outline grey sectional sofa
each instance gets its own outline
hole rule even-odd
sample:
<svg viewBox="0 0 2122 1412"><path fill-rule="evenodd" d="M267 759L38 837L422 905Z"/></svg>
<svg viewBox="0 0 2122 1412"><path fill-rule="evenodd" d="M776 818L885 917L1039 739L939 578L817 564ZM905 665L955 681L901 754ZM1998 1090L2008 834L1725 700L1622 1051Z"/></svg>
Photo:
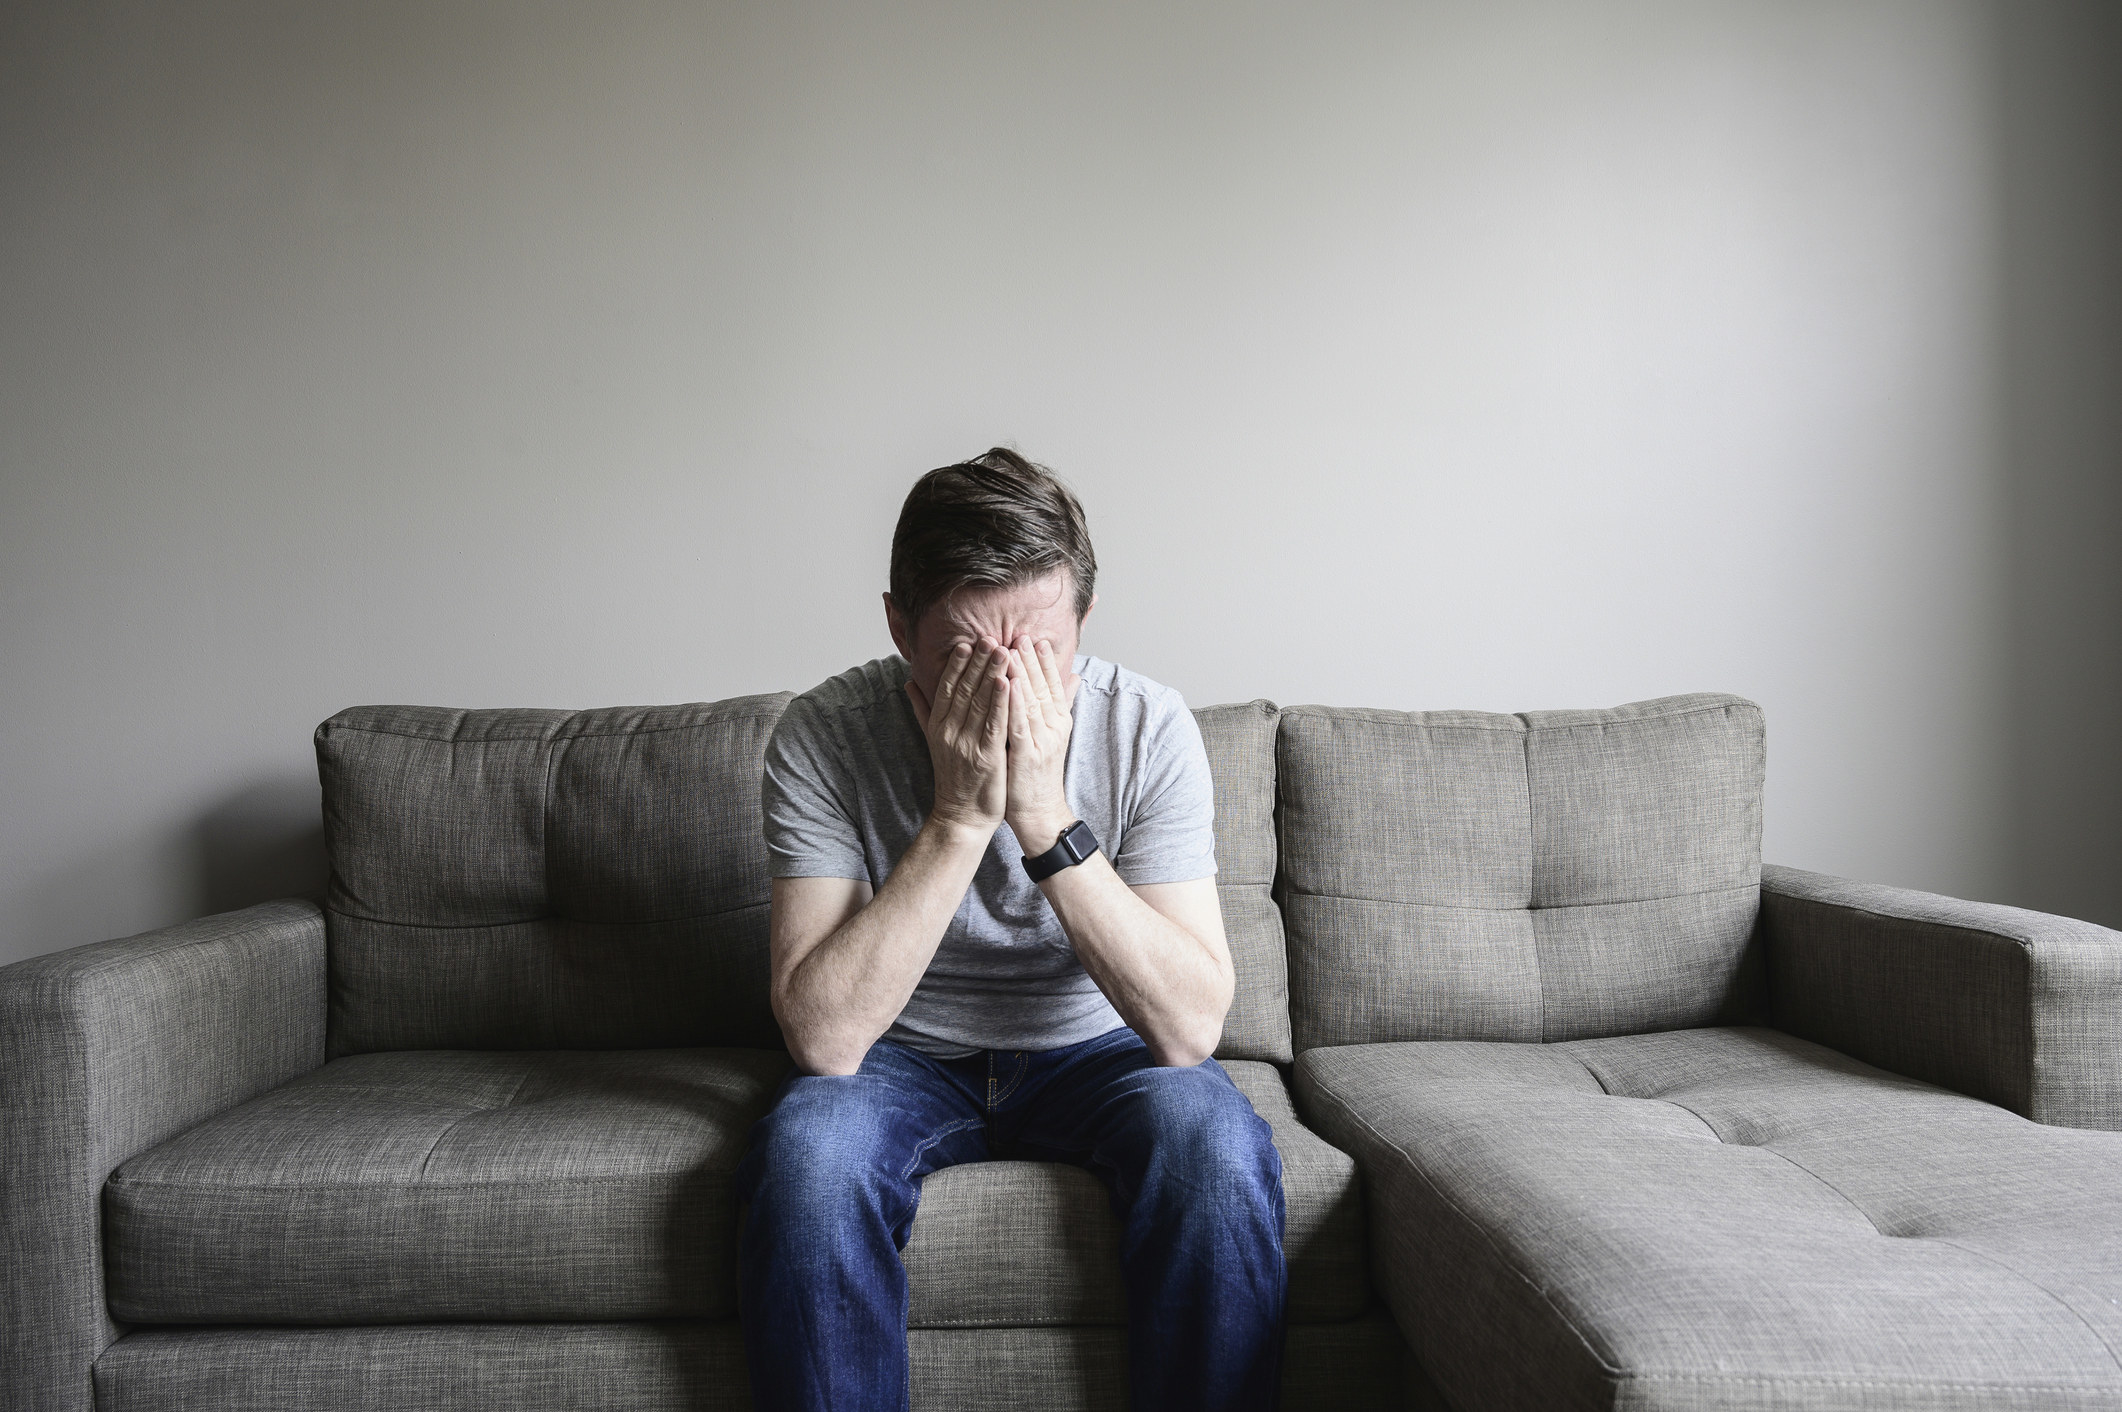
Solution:
<svg viewBox="0 0 2122 1412"><path fill-rule="evenodd" d="M1240 983L1218 1055L1273 1128L1286 1165L1290 1302L1284 1405L1295 1408L2122 1407L2122 1134L2122 1046L2122 935L2083 923L1760 866L1763 723L1754 705L1703 694L1603 710L1508 715L1233 705L1197 711L1217 778L1219 882ZM710 704L578 712L370 707L341 712L316 731L332 872L324 906L283 900L0 970L0 1406L25 1412L168 1409L739 1408L748 1404L735 1300L731 1170L787 1062L766 1001L767 876L757 814L760 755L785 695ZM931 1176L907 1251L917 1408L1119 1406L1125 1364L1115 1227L1097 1182L1076 1168L996 1161Z"/></svg>

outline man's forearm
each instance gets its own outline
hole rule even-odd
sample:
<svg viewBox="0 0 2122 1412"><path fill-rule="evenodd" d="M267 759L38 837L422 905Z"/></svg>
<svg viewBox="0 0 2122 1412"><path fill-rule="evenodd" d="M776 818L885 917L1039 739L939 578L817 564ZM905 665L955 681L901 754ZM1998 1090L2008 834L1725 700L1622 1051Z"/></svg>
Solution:
<svg viewBox="0 0 2122 1412"><path fill-rule="evenodd" d="M794 966L778 999L777 1013L799 1067L818 1075L855 1073L871 1045L890 1027L913 993L964 898L992 836L973 827L946 823L931 817L875 896Z"/></svg>
<svg viewBox="0 0 2122 1412"><path fill-rule="evenodd" d="M1222 1023L1231 1002L1234 979L1229 969L1201 939L1145 902L1119 877L1101 851L1039 884L1070 939L1078 959L1126 1022L1141 1036L1159 1065L1192 1066L1209 1056L1220 1039Z"/></svg>

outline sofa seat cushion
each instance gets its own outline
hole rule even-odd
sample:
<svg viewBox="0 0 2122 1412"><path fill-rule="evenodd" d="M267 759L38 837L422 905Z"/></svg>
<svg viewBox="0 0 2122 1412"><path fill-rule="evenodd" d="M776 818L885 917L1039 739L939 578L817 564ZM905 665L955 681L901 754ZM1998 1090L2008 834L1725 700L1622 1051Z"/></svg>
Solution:
<svg viewBox="0 0 2122 1412"><path fill-rule="evenodd" d="M785 1054L758 1050L382 1052L339 1059L123 1164L104 1193L111 1313L127 1323L393 1323L426 1321L728 1317L736 1314L734 1169L789 1065ZM929 1177L906 1254L914 1328L1125 1322L1116 1226L1102 1185L1086 1171L1052 1164L996 1161L949 1169ZM1262 1061L1224 1065L1272 1128L1284 1165L1291 1318L1302 1323L1353 1318L1368 1304L1362 1200L1354 1161L1299 1125L1279 1071Z"/></svg>
<svg viewBox="0 0 2122 1412"><path fill-rule="evenodd" d="M945 1168L927 1177L904 1257L909 1283L909 1326L919 1328L1125 1323L1126 1310L1118 1257L1120 1231L1103 1184L1087 1170L1048 1162L986 1161ZM1363 1200L1354 1159L1300 1125L1281 1073L1269 1062L1219 1060L1270 1127L1283 1164L1289 1320L1304 1324L1353 1319L1368 1305Z"/></svg>
<svg viewBox="0 0 2122 1412"><path fill-rule="evenodd" d="M733 1171L790 1061L777 1050L695 1050L375 1053L339 1059L122 1164L105 1186L108 1299L115 1318L134 1323L390 1323L461 1319L517 1320L732 1316L735 1312Z"/></svg>
<svg viewBox="0 0 2122 1412"><path fill-rule="evenodd" d="M1369 1190L1374 1279L1442 1391L1466 1412L1499 1407L2122 1407L2122 1136L2035 1125L1999 1107L1893 1075L1774 1030L1724 1028L1550 1044L1411 1042L1310 1050L1296 1064L1299 1109L1321 1134L1358 1156Z"/></svg>

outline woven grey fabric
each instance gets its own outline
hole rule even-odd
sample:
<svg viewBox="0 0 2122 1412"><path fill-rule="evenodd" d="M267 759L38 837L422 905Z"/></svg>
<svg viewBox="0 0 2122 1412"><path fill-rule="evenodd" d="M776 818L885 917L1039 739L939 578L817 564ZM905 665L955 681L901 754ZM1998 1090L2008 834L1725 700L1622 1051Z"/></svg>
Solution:
<svg viewBox="0 0 2122 1412"><path fill-rule="evenodd" d="M382 1328L151 1330L132 1333L108 1349L94 1367L97 1412L460 1412L502 1408L514 1412L749 1412L752 1406L739 1325L731 1323L597 1323L417 1325Z"/></svg>
<svg viewBox="0 0 2122 1412"><path fill-rule="evenodd" d="M1215 1054L1218 1059L1249 1059L1288 1063L1293 1058L1288 1017L1288 977L1282 917L1270 894L1278 865L1274 827L1277 708L1267 700L1195 709L1215 786L1216 876L1224 923L1236 975L1235 994Z"/></svg>
<svg viewBox="0 0 2122 1412"><path fill-rule="evenodd" d="M781 1044L767 1001L768 885L757 788L765 743L787 693L699 705L579 712L364 706L339 713L316 732L333 874L326 903L331 936L332 1054L423 1048L603 1048ZM1195 711L1216 783L1218 882L1239 983L1217 1056L1290 1061L1282 916L1272 903L1275 707L1263 701Z"/></svg>
<svg viewBox="0 0 2122 1412"><path fill-rule="evenodd" d="M1124 1324L1125 1306L1118 1259L1120 1234L1105 1189L1093 1174L1071 1166L1040 1162L987 1161L948 1167L927 1178L909 1241L902 1254L909 1278L909 1327ZM1362 1199L1353 1159L1300 1125L1280 1073L1265 1062L1233 1060L1223 1066L1271 1129L1282 1162L1286 1214L1284 1248L1289 1270L1287 1315L1292 1324L1347 1320L1368 1305Z"/></svg>
<svg viewBox="0 0 2122 1412"><path fill-rule="evenodd" d="M133 1333L107 1349L94 1368L98 1412L448 1412L495 1407L542 1412L737 1412L751 1406L739 1326L734 1323L487 1324L305 1329L147 1330ZM911 1407L919 1412L1041 1409L1126 1410L1124 1330L1100 1327L911 1331ZM1286 1346L1282 1406L1347 1412L1396 1412L1403 1405L1396 1378L1403 1345L1383 1312L1359 1320L1291 1329Z"/></svg>
<svg viewBox="0 0 2122 1412"><path fill-rule="evenodd" d="M1885 1072L1776 1030L1698 1030L1549 1045L1437 1042L1310 1050L1296 1062L1300 1108L1325 1137L1354 1151L1365 1172L1379 1288L1437 1382L1459 1407L1830 1408L2122 1407L2122 1144L2107 1135L2036 1125L1993 1105Z"/></svg>
<svg viewBox="0 0 2122 1412"><path fill-rule="evenodd" d="M912 1330L912 1410L942 1412L1022 1412L1026 1409L1078 1409L1082 1412L1127 1412L1126 1380L1128 1359L1124 1330L1110 1327ZM1404 1346L1389 1318L1381 1314L1340 1323L1301 1325L1287 1330L1281 1406L1325 1412L1397 1412L1407 1404L1402 1384Z"/></svg>
<svg viewBox="0 0 2122 1412"><path fill-rule="evenodd" d="M1128 1362L1124 1331L1110 1328L1052 1327L963 1330L909 1330L911 1373L909 1407L917 1412L1017 1412L1031 1401L1059 1412L1125 1412Z"/></svg>
<svg viewBox="0 0 2122 1412"><path fill-rule="evenodd" d="M1764 728L1759 707L1733 696L1696 693L1597 711L1407 713L1372 709L1296 707L1281 712L1278 745L1280 898L1289 935L1291 1014L1295 1048L1411 1039L1560 1040L1756 1018L1764 999L1760 957L1750 943L1757 909Z"/></svg>
<svg viewBox="0 0 2122 1412"><path fill-rule="evenodd" d="M1769 867L1762 877L1762 928L1772 980L1773 1020L1778 1026L1881 1066L1997 1103L2045 1124L2122 1130L2122 934L2082 921L1847 880L1790 868Z"/></svg>
<svg viewBox="0 0 2122 1412"><path fill-rule="evenodd" d="M105 1311L98 1191L115 1165L189 1126L321 1063L324 1043L324 929L315 905L290 901L271 903L125 939L70 949L0 969L0 1312L0 1406L52 1412L83 1412L90 1406L89 1365L117 1332Z"/></svg>
<svg viewBox="0 0 2122 1412"><path fill-rule="evenodd" d="M389 1323L455 1319L723 1317L736 1312L731 1175L789 1062L783 1052L757 1050L514 1051L421 1051L355 1056L335 1061L126 1162L105 1189L111 1311L135 1323Z"/></svg>
<svg viewBox="0 0 2122 1412"><path fill-rule="evenodd" d="M757 794L764 746L787 693L714 703L574 712L365 706L338 713L315 733L332 871L325 905L330 936L332 1054L430 1048L780 1046L767 998L767 873Z"/></svg>

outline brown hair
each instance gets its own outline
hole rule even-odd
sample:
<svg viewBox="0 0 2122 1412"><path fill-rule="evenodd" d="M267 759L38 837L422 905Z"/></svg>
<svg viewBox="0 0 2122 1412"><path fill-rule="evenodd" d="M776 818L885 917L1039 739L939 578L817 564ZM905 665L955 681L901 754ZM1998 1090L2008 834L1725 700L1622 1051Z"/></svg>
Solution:
<svg viewBox="0 0 2122 1412"><path fill-rule="evenodd" d="M929 608L963 586L1003 587L1022 583L1066 566L1074 578L1074 609L1079 621L1089 609L1097 566L1080 501L1053 473L1007 448L995 447L977 458L929 471L917 480L903 504L892 542L889 583L892 601L911 633Z"/></svg>

